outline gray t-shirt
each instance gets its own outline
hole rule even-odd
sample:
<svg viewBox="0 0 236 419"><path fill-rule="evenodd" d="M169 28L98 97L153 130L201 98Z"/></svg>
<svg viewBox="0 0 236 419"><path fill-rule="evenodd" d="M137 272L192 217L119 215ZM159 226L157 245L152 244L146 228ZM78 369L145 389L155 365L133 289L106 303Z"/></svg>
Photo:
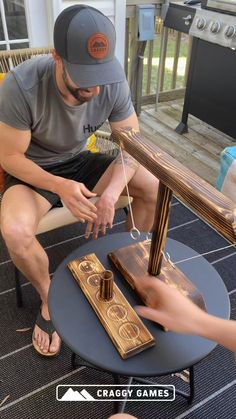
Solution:
<svg viewBox="0 0 236 419"><path fill-rule="evenodd" d="M55 79L55 68L53 59L50 55L31 59L14 68L5 78L0 91L0 121L20 130L31 130L31 141L26 153L27 157L42 167L65 161L76 155L86 148L86 141L107 119L111 122L124 120L130 116L134 110L131 102L129 89L127 81L109 85L101 86L99 95L88 102L78 106L70 106L65 103L58 90Z"/></svg>

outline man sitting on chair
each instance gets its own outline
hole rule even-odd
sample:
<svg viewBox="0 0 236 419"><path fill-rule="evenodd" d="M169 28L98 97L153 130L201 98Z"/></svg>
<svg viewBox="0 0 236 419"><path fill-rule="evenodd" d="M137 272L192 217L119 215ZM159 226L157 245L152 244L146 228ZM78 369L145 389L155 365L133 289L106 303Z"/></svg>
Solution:
<svg viewBox="0 0 236 419"><path fill-rule="evenodd" d="M6 173L5 189L1 209L1 231L14 264L35 287L40 296L42 303L33 334L33 344L38 353L47 356L57 355L60 349L60 339L52 326L49 315L47 299L50 282L47 255L35 237L39 220L54 206L61 205L61 201L81 222L87 222L86 237L93 231L93 238L97 238L99 229L104 235L107 227L112 227L114 215L114 206L120 195L125 193L125 182L121 158L90 153L86 148L86 139L108 119L112 130L127 126L138 130L138 121L131 102L129 89L122 67L114 56L115 42L115 30L109 19L96 9L82 5L76 5L63 10L56 20L54 31L54 47L52 55L30 59L14 69L7 75L1 88L0 102L1 164ZM130 193L133 198L132 207L137 228L142 231L150 231L152 227L158 184L158 180L130 156L124 152L124 162ZM94 206L88 198L96 195L100 197ZM127 221L127 230L132 227L129 215Z"/></svg>

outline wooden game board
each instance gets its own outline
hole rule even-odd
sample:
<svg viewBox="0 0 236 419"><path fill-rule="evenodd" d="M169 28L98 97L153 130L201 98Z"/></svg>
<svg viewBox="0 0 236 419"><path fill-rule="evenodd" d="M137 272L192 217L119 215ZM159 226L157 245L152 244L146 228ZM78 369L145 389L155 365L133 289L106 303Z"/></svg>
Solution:
<svg viewBox="0 0 236 419"><path fill-rule="evenodd" d="M145 294L142 294L139 284L143 277L147 274L150 251L150 240L144 240L146 241L135 243L132 245L117 249L109 254L109 257L130 285L145 303ZM158 279L179 290L183 294L189 298L202 309L206 311L205 303L202 295L188 278L184 274L184 273L163 258L161 272L155 277Z"/></svg>
<svg viewBox="0 0 236 419"><path fill-rule="evenodd" d="M117 349L122 358L128 358L154 345L155 341L153 337L126 299L116 284L113 284L113 297L109 300L103 300L100 295L100 287L101 275L105 269L94 253L69 262L68 267L90 303Z"/></svg>

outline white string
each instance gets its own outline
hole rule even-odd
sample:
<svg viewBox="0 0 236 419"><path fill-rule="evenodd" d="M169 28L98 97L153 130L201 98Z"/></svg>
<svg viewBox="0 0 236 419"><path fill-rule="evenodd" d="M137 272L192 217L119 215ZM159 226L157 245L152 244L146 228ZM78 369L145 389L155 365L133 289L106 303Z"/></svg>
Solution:
<svg viewBox="0 0 236 419"><path fill-rule="evenodd" d="M125 168L123 155L123 151L121 147L120 146L120 151L122 163L123 170L125 181L125 185L127 193L128 199L128 204L130 212L132 224L132 227L135 228L134 220L133 215L133 213L130 201L130 196L129 191L127 178Z"/></svg>
<svg viewBox="0 0 236 419"><path fill-rule="evenodd" d="M211 225L210 224L210 223L205 220L204 219L204 218L195 213L194 212L192 209L187 206L185 202L181 200L181 198L175 196L179 203L180 203L189 211L193 214L199 216L199 220L198 218L199 221L203 221L206 225L210 227L210 229L214 231L221 237L226 241L230 243L230 240L226 237L224 235ZM236 245L232 244L228 247L234 246Z"/></svg>
<svg viewBox="0 0 236 419"><path fill-rule="evenodd" d="M162 253L165 259L166 260L173 266L181 263L211 254L220 251L225 250L229 248L234 247L236 248L236 244L231 244L229 245L224 247L200 254L174 262L173 263L170 256L168 252L165 254L162 250ZM120 151L125 182L126 189L128 198L128 203L132 224L132 230L135 232L140 236L140 232L139 231L136 227L134 221L133 213L130 200L130 196L129 191L127 178L126 174L122 148L120 147ZM146 239L147 241L151 241L150 237L149 239L150 233L147 233ZM131 237L135 239L138 238L134 236L131 231ZM185 204L181 201L182 204L188 209L189 209ZM222 235L221 236L225 239Z"/></svg>
<svg viewBox="0 0 236 419"><path fill-rule="evenodd" d="M130 213L132 225L131 236L134 239L136 239L135 234L134 236L133 232L139 233L138 234L139 237L140 233L138 229L136 227L134 221L133 213L131 203L129 191L127 178L125 168L124 160L123 155L123 151L121 147L120 146L120 151L122 163L123 170L125 181L125 185L127 193L128 199L128 205Z"/></svg>
<svg viewBox="0 0 236 419"><path fill-rule="evenodd" d="M225 250L232 247L235 247L235 244L232 244L230 245L207 252L193 256L189 258L184 259L174 262L171 261L169 253L168 255L168 259L171 264L174 265L180 264L180 263L192 260L197 258L202 257L206 255L220 251Z"/></svg>

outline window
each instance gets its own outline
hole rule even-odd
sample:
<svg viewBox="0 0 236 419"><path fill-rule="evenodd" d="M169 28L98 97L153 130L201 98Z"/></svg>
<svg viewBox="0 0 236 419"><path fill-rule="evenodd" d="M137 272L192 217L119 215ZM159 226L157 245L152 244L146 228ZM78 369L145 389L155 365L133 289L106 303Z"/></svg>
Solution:
<svg viewBox="0 0 236 419"><path fill-rule="evenodd" d="M27 25L26 20L24 0L0 0L0 9L1 13L0 20L0 50L9 50L21 48L25 48L29 47L29 43Z"/></svg>

